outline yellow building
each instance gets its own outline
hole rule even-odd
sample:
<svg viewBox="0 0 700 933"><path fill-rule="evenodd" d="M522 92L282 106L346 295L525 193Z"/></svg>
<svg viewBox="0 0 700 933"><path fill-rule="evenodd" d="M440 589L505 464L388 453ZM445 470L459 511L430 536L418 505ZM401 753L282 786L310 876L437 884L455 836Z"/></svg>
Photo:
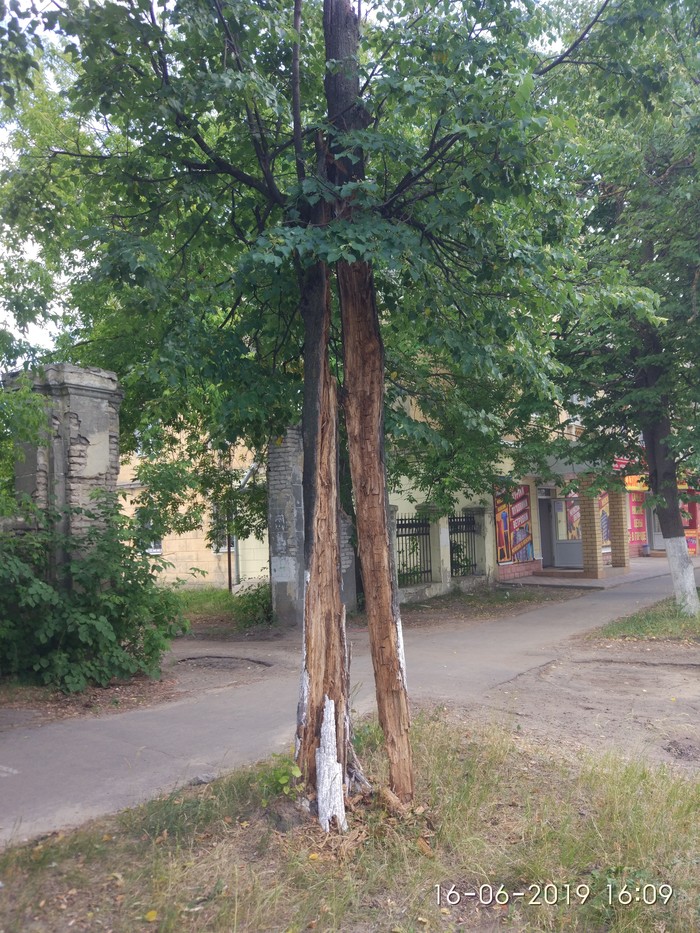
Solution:
<svg viewBox="0 0 700 933"><path fill-rule="evenodd" d="M212 523L212 509L205 509L204 527L180 534L173 534L153 541L148 552L160 555L170 564L163 573L161 579L169 583L184 579L187 586L212 586L226 588L230 578L232 585L251 580L269 580L269 552L267 534L260 540L254 537L241 540L232 537L230 551L225 537L212 545L207 537ZM124 494L126 514L133 514L135 499L143 487L136 477L137 456L121 466L117 482L117 492Z"/></svg>

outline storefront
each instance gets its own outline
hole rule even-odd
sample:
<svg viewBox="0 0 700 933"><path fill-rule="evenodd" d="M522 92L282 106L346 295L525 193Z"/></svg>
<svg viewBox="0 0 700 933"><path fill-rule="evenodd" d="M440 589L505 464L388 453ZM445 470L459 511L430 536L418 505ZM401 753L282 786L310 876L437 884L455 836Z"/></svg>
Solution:
<svg viewBox="0 0 700 933"><path fill-rule="evenodd" d="M593 476L582 473L570 474L580 485L580 493L567 493L559 486L524 483L507 497L498 491L495 497L495 515L497 546L497 559L499 580L527 572L580 572L582 576L596 578L603 576L605 564L625 568L629 563L627 524L627 495L621 487L610 492L594 493L590 488L593 482ZM526 562L532 566L526 571L522 565Z"/></svg>
<svg viewBox="0 0 700 933"><path fill-rule="evenodd" d="M646 485L639 476L626 476L625 481L629 502L629 530L630 552L636 556L652 551L660 552L666 549L657 513L650 500L650 494ZM698 535L700 503L696 502L681 503L684 529L690 556L696 556L698 552ZM688 486L682 484L678 487L683 493L688 491Z"/></svg>

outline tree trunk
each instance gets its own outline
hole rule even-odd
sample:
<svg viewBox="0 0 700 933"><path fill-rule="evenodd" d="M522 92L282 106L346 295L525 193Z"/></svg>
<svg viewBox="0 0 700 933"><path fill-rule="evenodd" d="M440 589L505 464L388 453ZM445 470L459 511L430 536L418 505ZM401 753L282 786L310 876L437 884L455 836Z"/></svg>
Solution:
<svg viewBox="0 0 700 933"><path fill-rule="evenodd" d="M367 262L338 262L337 273L343 333L344 376L344 405L357 525L358 544L375 680L378 711L389 758L391 788L403 802L413 797L412 755L409 734L410 724L402 634L389 532L388 505L384 456L384 357L372 270ZM359 22L350 0L324 0L324 29L326 60L334 65L326 71L325 86L329 123L340 133L364 129L370 121L359 98ZM331 137L328 177L336 185L365 178L362 148L355 147L351 158L346 154L348 141ZM346 200L336 203L336 216L352 221L353 204Z"/></svg>
<svg viewBox="0 0 700 933"><path fill-rule="evenodd" d="M692 617L700 613L700 603L695 582L694 567L689 554L679 506L679 495L676 462L665 441L671 434L670 422L665 419L643 430L643 435L649 471L651 492L656 496L662 497L665 504L655 506L666 548L676 602L681 612Z"/></svg>
<svg viewBox="0 0 700 933"><path fill-rule="evenodd" d="M664 392L658 393L664 375L662 367L657 363L649 361L641 369L638 376L638 387L656 390L659 397L655 410L642 430L652 494L663 498L664 504L655 506L665 544L676 603L682 613L693 617L700 612L700 603L695 582L694 568L689 554L680 512L677 467L675 456L668 446L667 440L672 434L669 399ZM657 330L650 325L643 330L644 352L658 358L664 352ZM655 251L654 244L649 238L642 243L641 260L644 265L652 263Z"/></svg>
<svg viewBox="0 0 700 933"><path fill-rule="evenodd" d="M340 829L346 828L344 803L350 735L349 716L349 667L345 628L345 613L341 598L337 452L337 399L336 386L330 370L328 353L331 311L327 267L318 262L302 275L301 311L305 329L304 362L305 366L303 423L304 459L305 595L304 599L303 666L297 720L297 762L307 785L316 789L319 821L327 831L334 818Z"/></svg>
<svg viewBox="0 0 700 933"><path fill-rule="evenodd" d="M410 722L402 632L389 529L387 488L384 458L384 357L371 270L367 263L339 263L337 268L343 329L345 382L344 401L353 488L355 493L358 543L374 672L379 720L384 733L390 767L391 788L403 802L410 801L413 795L412 754L409 735Z"/></svg>

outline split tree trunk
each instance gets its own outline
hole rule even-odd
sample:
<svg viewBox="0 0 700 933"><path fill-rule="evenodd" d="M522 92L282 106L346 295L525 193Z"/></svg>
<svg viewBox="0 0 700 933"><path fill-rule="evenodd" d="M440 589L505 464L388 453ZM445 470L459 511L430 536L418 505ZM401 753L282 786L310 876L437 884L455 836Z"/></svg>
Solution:
<svg viewBox="0 0 700 933"><path fill-rule="evenodd" d="M348 437L350 464L355 501L359 552L374 673L379 720L384 734L389 761L391 788L403 802L411 801L414 792L409 710L401 623L389 528L384 446L384 357L371 269L367 263L339 263L337 268L343 328L345 383L344 406Z"/></svg>
<svg viewBox="0 0 700 933"><path fill-rule="evenodd" d="M679 506L679 495L676 462L665 441L671 435L671 426L667 418L643 430L643 436L648 464L651 490L654 495L662 497L666 504L655 506L666 548L676 602L681 612L689 616L700 614L700 602L697 591L693 564L689 554Z"/></svg>
<svg viewBox="0 0 700 933"><path fill-rule="evenodd" d="M303 424L304 460L305 595L304 599L303 666L297 720L297 762L307 785L316 789L319 821L326 831L335 818L339 828L346 828L344 801L350 736L349 711L349 664L345 628L345 612L341 597L340 548L338 501L337 406L336 385L330 370L328 354L331 310L327 267L318 263L304 273L302 280L301 310L305 330L304 363L305 367Z"/></svg>
<svg viewBox="0 0 700 933"><path fill-rule="evenodd" d="M337 274L343 331L344 377L344 404L357 524L358 543L375 680L378 711L389 757L391 789L405 802L413 797L413 767L409 733L410 723L401 624L389 532L388 505L384 456L384 356L371 266L365 262L337 264ZM369 120L359 98L359 21L350 0L324 0L324 29L326 60L334 64L326 71L325 86L329 123L340 133L365 129ZM347 154L347 141L331 139L328 178L336 185L365 178L362 148L355 147L351 158ZM351 222L353 207L348 199L336 203L336 215Z"/></svg>

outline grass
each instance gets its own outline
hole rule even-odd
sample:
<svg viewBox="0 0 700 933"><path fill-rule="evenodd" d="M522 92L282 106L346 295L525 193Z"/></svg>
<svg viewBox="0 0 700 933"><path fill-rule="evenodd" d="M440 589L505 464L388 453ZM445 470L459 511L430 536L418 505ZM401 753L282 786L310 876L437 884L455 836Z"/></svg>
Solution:
<svg viewBox="0 0 700 933"><path fill-rule="evenodd" d="M110 930L209 931L299 931L309 929L358 933L470 930L501 919L512 929L536 931L564 930L630 933L700 929L700 781L685 780L665 770L614 759L569 761L505 728L475 728L441 708L416 717L413 736L417 783L416 803L404 813L385 813L378 798L355 802L346 835L326 835L282 796L261 804L270 793L270 776L280 761L240 772L201 788L189 788L74 832L9 850L0 856L0 929L6 931ZM368 720L357 729L357 744L367 771L378 785L387 779L377 723ZM543 883L556 905L530 904L519 898L504 906L482 905L458 892L477 891L525 892L532 900ZM626 882L651 897L669 883L674 893L667 904L619 903L627 894ZM578 884L591 891L584 904L574 893Z"/></svg>
<svg viewBox="0 0 700 933"><path fill-rule="evenodd" d="M679 612L674 599L670 598L621 619L616 620L596 631L594 636L609 639L619 639L695 641L700 640L700 618L690 617Z"/></svg>
<svg viewBox="0 0 700 933"><path fill-rule="evenodd" d="M177 590L184 616L193 624L205 622L239 631L246 631L257 626L270 626L273 621L270 586L265 584L240 591L232 595L228 590L214 587L202 587Z"/></svg>

